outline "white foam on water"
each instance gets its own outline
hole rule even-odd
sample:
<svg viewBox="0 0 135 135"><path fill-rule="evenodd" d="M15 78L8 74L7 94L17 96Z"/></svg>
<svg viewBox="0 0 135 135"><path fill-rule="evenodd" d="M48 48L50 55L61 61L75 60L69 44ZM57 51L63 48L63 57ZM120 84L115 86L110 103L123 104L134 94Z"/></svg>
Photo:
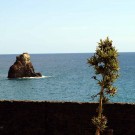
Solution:
<svg viewBox="0 0 135 135"><path fill-rule="evenodd" d="M39 77L28 77L16 78L19 79L41 79L46 78L50 78L52 76L43 76Z"/></svg>

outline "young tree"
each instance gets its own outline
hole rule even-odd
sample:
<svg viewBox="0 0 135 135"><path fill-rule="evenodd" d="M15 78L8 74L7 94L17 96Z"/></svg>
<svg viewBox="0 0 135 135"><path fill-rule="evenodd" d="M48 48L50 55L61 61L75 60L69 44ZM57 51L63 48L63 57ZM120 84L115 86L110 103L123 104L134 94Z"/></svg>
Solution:
<svg viewBox="0 0 135 135"><path fill-rule="evenodd" d="M100 135L100 134L106 127L107 122L107 118L103 115L103 104L109 100L108 96L114 96L116 92L117 88L113 86L113 82L119 77L119 66L118 57L118 53L114 46L113 47L112 42L108 37L104 40L101 39L99 43L98 44L96 51L92 57L88 59L88 64L94 68L95 72L95 76L93 76L93 79L95 79L100 87L100 92L93 97L95 97L99 96L99 105L97 109L98 115L98 116L92 118L92 122L96 127L96 135Z"/></svg>

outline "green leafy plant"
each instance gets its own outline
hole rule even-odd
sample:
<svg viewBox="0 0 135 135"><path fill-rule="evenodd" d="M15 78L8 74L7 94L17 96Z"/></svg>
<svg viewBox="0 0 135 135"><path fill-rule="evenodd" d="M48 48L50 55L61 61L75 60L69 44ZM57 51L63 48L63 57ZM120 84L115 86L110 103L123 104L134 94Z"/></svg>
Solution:
<svg viewBox="0 0 135 135"><path fill-rule="evenodd" d="M114 96L117 90L117 88L113 86L114 81L119 77L119 68L118 53L114 46L112 44L112 40L109 40L108 36L105 40L103 40L101 39L97 46L96 51L92 57L88 59L88 64L94 68L95 74L92 78L96 80L98 85L100 86L100 92L92 97L96 97L99 96L99 105L97 109L98 115L98 116L92 118L92 122L96 127L96 135L100 135L101 132L105 130L107 122L107 118L103 115L103 104L107 102L109 100L109 96Z"/></svg>

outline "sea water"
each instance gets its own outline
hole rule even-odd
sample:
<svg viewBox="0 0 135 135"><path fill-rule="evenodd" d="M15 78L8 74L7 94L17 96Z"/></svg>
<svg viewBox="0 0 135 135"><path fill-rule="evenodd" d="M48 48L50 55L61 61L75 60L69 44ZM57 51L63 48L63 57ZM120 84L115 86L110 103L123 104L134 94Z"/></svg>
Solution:
<svg viewBox="0 0 135 135"><path fill-rule="evenodd" d="M52 101L63 101L84 102L94 102L98 100L97 98L93 99L90 97L98 93L100 89L96 81L91 78L94 74L93 68L87 64L87 59L93 55L92 53L79 53L77 54L31 54L31 60L35 69L35 72L41 72L44 77L38 78L33 78L11 79L7 78L9 68L15 61L17 55L0 55L0 100L17 100ZM117 93L113 98L109 97L111 102L120 102L135 103L135 53L119 53L120 69L120 76L118 80L114 84L118 88Z"/></svg>

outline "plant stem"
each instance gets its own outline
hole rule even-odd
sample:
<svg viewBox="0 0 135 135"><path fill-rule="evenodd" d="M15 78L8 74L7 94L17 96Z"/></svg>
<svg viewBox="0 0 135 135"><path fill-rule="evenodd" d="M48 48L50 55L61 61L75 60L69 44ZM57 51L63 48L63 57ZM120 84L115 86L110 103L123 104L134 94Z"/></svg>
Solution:
<svg viewBox="0 0 135 135"><path fill-rule="evenodd" d="M103 85L100 92L100 97L98 111L98 117L101 118L102 117L102 113L103 99L103 89L104 91ZM100 135L100 130L97 126L96 133L95 135Z"/></svg>
<svg viewBox="0 0 135 135"><path fill-rule="evenodd" d="M100 135L100 129L98 128L97 127L95 135Z"/></svg>

